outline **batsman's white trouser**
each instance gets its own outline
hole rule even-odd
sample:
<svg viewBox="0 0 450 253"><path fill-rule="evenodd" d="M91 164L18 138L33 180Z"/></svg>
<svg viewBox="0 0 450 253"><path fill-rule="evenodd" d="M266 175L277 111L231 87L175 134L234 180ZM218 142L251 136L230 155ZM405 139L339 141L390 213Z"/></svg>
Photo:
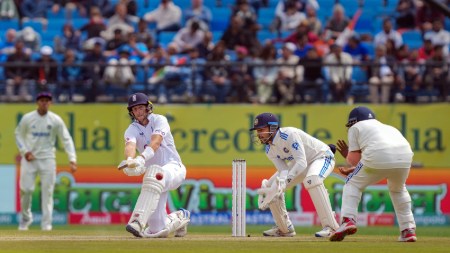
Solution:
<svg viewBox="0 0 450 253"><path fill-rule="evenodd" d="M405 184L409 174L410 168L382 169L377 169L369 168L359 163L356 167L354 172L350 174L344 187L342 200L341 217L348 217L356 220L357 216L358 208L362 193L367 186L378 182L386 178L389 191L393 204L399 225L401 231L408 228L415 228L416 226L411 207L411 198L409 193L406 188Z"/></svg>
<svg viewBox="0 0 450 253"><path fill-rule="evenodd" d="M147 222L149 229L150 233L156 233L167 227L167 216L166 207L168 196L168 191L176 189L180 186L185 179L186 175L186 169L184 165L177 162L170 162L162 167L165 177L165 185L163 189L156 208L154 212L150 216Z"/></svg>
<svg viewBox="0 0 450 253"><path fill-rule="evenodd" d="M41 183L41 193L42 203L41 201L42 215L41 226L43 229L52 225L53 201L53 194L56 177L56 164L55 159L37 159L29 162L23 157L21 161L20 180L20 197L22 221L29 221L33 219L31 211L32 195L35 189L35 185L36 177L39 175Z"/></svg>
<svg viewBox="0 0 450 253"><path fill-rule="evenodd" d="M307 189L315 208L321 222L322 227L329 227L333 229L337 229L339 227L333 213L330 201L328 192L323 183L326 177L330 175L334 168L335 163L334 156L330 154L319 159L314 160L307 168L304 172L300 174L289 183L288 182L287 188L293 187L295 185L301 182L303 182L304 187Z"/></svg>

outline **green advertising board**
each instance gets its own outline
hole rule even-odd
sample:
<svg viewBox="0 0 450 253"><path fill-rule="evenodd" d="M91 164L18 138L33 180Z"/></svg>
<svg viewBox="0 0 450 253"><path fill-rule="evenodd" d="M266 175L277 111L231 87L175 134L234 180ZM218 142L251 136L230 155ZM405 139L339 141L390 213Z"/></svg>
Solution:
<svg viewBox="0 0 450 253"><path fill-rule="evenodd" d="M253 142L248 130L252 125L254 116L263 112L272 112L278 115L282 126L292 126L300 128L327 143L334 143L339 139L347 139L345 124L352 106L342 105L306 105L284 106L226 105L169 105L161 106L155 105L155 112L166 116L169 120L178 150L186 165L197 165L216 166L229 165L232 159L245 158L255 165L269 165L269 161L264 156L263 147ZM123 159L123 149L124 145L123 134L130 121L125 104L97 105L90 104L70 105L54 104L50 109L62 117L74 139L79 165L116 165ZM429 105L383 105L371 106L379 120L398 128L409 141L415 154L414 163L428 167L450 167L450 153L447 146L450 142L450 125L447 117L450 113L450 104L431 104ZM36 108L35 104L1 104L0 113L3 122L0 126L0 163L5 164L14 163L18 153L15 143L14 130L22 115ZM67 159L61 145L58 145L58 164L67 164ZM337 163L344 163L343 159L339 157Z"/></svg>

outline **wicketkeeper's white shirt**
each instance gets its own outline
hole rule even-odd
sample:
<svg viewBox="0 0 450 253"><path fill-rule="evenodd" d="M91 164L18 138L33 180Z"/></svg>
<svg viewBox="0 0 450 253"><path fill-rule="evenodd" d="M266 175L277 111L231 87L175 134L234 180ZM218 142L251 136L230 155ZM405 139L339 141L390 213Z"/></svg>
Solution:
<svg viewBox="0 0 450 253"><path fill-rule="evenodd" d="M358 122L349 128L348 133L349 151L362 151L361 163L370 168L379 169L406 168L410 168L412 161L413 153L409 143L403 136L400 131L393 127L382 123L375 119L371 119Z"/></svg>
<svg viewBox="0 0 450 253"><path fill-rule="evenodd" d="M182 163L179 155L176 149L173 137L171 133L167 118L162 115L152 113L148 116L149 124L145 127L140 124L136 121L130 124L124 134L125 142L132 142L136 143L137 150L142 153L147 146L150 145L151 140L151 136L156 134L162 136L163 138L161 145L155 153L154 157L147 161L146 164L156 165L163 166L170 162L177 162Z"/></svg>
<svg viewBox="0 0 450 253"><path fill-rule="evenodd" d="M305 170L312 161L327 156L334 156L328 145L298 128L290 127L283 127L278 130L271 144L266 146L266 154L268 157L274 164L277 169L280 173L286 173L286 169L291 174L297 175ZM290 171L295 170L297 171Z"/></svg>

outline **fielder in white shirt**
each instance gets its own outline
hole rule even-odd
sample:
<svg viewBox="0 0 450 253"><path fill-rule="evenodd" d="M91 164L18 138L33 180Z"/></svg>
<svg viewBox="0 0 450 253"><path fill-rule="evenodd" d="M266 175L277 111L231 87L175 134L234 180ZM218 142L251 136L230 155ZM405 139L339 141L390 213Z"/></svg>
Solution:
<svg viewBox="0 0 450 253"><path fill-rule="evenodd" d="M254 121L254 126L250 130L256 130L258 139L261 143L266 145L266 154L276 167L277 171L269 180L263 179L261 188L257 190L259 195L258 203L260 209L264 210L269 208L273 216L276 226L269 230L263 232L263 236L284 237L291 237L296 234L286 208L284 193L286 189L290 188L301 182L309 193L321 222L323 229L315 234L316 237L329 237L338 228L338 224L335 218L332 210L328 193L323 183L325 179L333 170L335 161L333 152L328 145L299 129L292 127L279 127L279 122L276 116L271 113L262 113L257 116Z"/></svg>
<svg viewBox="0 0 450 253"><path fill-rule="evenodd" d="M35 187L35 181L38 174L40 176L41 186L42 212L41 229L45 231L52 231L53 194L56 177L56 163L55 148L56 138L59 137L63 144L69 159L71 172L74 173L77 169L75 146L66 126L62 119L58 115L48 110L51 104L52 96L49 92L43 92L38 94L36 99L38 108L34 111L28 113L23 116L15 130L16 143L22 157L21 161L20 178L20 190L21 216L18 230L28 230L29 225L33 222L31 210L32 197Z"/></svg>
<svg viewBox="0 0 450 253"><path fill-rule="evenodd" d="M356 228L358 208L362 193L366 187L387 178L389 191L401 233L397 241L404 242L414 242L417 240L415 230L416 226L411 207L411 198L405 184L408 177L412 161L413 153L409 143L402 135L400 131L393 127L382 123L375 119L375 115L369 108L360 106L355 108L350 112L346 126L348 129L348 146L342 139L338 143L338 150L346 159L350 165L355 166L349 169L339 168L343 174L348 175L343 191L341 212L342 224L330 238L331 241L342 241L347 235L351 235L357 232L357 226Z"/></svg>
<svg viewBox="0 0 450 253"><path fill-rule="evenodd" d="M142 93L135 93L129 97L127 110L128 109L130 115L134 120L129 126L124 135L125 141L125 148L124 152L127 159L121 162L118 167L128 176L139 176L144 174L143 180L142 189L132 214L125 229L136 237L159 238L168 237L170 233L174 232L175 237L182 237L186 235L187 231L187 226L190 220L190 212L184 209L181 209L168 215L166 211L166 207L168 196L168 192L178 188L185 179L186 175L186 170L176 149L173 137L166 117L153 113L153 106L146 95ZM136 157L136 148L140 153Z"/></svg>

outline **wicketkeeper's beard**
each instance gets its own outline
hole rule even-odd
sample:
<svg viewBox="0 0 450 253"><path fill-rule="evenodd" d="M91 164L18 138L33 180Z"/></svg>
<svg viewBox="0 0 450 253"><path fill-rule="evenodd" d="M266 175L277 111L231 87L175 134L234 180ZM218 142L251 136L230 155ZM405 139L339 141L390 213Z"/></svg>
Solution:
<svg viewBox="0 0 450 253"><path fill-rule="evenodd" d="M254 144L259 144L266 145L270 144L270 142L272 139L274 133L272 132L261 132L261 134L267 133L270 135L266 138L262 138L260 137L261 135L257 133L252 133L252 139Z"/></svg>

